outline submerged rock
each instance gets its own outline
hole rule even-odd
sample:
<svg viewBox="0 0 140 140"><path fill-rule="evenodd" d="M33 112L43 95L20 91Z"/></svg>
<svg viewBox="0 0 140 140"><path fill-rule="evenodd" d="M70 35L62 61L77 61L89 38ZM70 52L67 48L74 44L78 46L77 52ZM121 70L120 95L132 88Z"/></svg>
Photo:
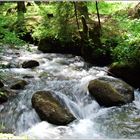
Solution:
<svg viewBox="0 0 140 140"><path fill-rule="evenodd" d="M34 78L34 76L32 75L24 75L23 78L30 79L30 78Z"/></svg>
<svg viewBox="0 0 140 140"><path fill-rule="evenodd" d="M0 92L0 104L1 104L7 101L8 99L7 95L3 92Z"/></svg>
<svg viewBox="0 0 140 140"><path fill-rule="evenodd" d="M119 79L114 78L110 77L100 77L100 78L90 81L88 87L89 93L90 93L92 97L94 97L97 102L102 106L108 107L121 105L132 102L134 99L134 89L126 83Z"/></svg>
<svg viewBox="0 0 140 140"><path fill-rule="evenodd" d="M35 60L31 60L23 62L22 67L25 68L33 68L39 66L39 62Z"/></svg>
<svg viewBox="0 0 140 140"><path fill-rule="evenodd" d="M1 89L4 85L1 80L0 82L0 87Z"/></svg>
<svg viewBox="0 0 140 140"><path fill-rule="evenodd" d="M21 89L25 89L24 88L27 84L28 83L24 80L20 80L16 81L16 82L12 84L10 88L13 89L17 90Z"/></svg>
<svg viewBox="0 0 140 140"><path fill-rule="evenodd" d="M19 93L17 91L10 89L6 87L2 88L1 87L0 92L1 92L7 96L8 98L8 99L12 97L17 95Z"/></svg>
<svg viewBox="0 0 140 140"><path fill-rule="evenodd" d="M9 99L17 95L18 93L18 92L14 90L8 89L8 87L3 87L5 88L1 88L0 91L0 104L7 102ZM1 132L2 132L2 131L1 130Z"/></svg>
<svg viewBox="0 0 140 140"><path fill-rule="evenodd" d="M66 125L74 120L75 118L69 111L69 110L62 105L60 103L55 97L53 97L51 92L49 91L39 91L35 93L34 94L32 98L32 103L33 109L34 107L39 116L41 120L44 120L49 122L50 123L57 125Z"/></svg>

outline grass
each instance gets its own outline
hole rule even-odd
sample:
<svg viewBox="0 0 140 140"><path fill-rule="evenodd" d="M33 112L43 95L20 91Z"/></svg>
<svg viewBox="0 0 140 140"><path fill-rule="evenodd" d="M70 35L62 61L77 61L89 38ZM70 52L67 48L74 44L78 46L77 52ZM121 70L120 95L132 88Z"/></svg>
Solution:
<svg viewBox="0 0 140 140"><path fill-rule="evenodd" d="M110 3L101 1L101 2L98 3L99 11L100 9L100 14L107 15L112 15L118 11L120 11L134 6L134 3L130 3L118 2ZM95 2L88 2L88 5L89 13L96 13L96 9Z"/></svg>

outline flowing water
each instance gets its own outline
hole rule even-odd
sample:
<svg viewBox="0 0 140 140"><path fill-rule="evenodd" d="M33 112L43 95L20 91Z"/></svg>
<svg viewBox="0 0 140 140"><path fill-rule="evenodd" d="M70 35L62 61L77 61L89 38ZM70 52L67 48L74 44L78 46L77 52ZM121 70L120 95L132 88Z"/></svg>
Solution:
<svg viewBox="0 0 140 140"><path fill-rule="evenodd" d="M89 94L87 88L89 81L98 77L106 75L107 67L93 67L86 63L81 58L77 56L57 54L44 54L38 51L35 46L32 46L32 52L27 51L23 49L17 50L7 48L6 52L1 52L1 59L3 63L10 63L12 68L6 68L0 70L1 74L5 74L8 77L21 78L25 76L33 76L34 78L27 79L25 78L28 82L28 84L24 90L20 90L16 97L11 98L9 101L2 105L0 105L0 123L8 129L12 131L17 135L26 135L32 138L40 139L49 138L57 139L76 138L82 139L85 138L140 138L140 94L138 90L135 90L135 100L131 103L120 107L116 107L104 108L99 106L97 102L92 99ZM49 90L54 91L61 101L67 106L72 113L77 119L73 122L66 126L56 126L44 121L41 121L35 111L32 107L31 102L32 95L39 90ZM31 59L37 60L40 64L40 66L33 69L25 69L21 68L22 61ZM8 79L6 82L8 83Z"/></svg>

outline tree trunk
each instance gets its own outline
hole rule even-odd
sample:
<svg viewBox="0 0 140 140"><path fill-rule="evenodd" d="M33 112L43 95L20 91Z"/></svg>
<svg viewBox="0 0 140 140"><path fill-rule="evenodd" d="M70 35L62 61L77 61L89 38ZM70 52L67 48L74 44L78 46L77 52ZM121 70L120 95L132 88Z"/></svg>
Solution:
<svg viewBox="0 0 140 140"><path fill-rule="evenodd" d="M21 12L24 13L26 12L25 2L23 1L18 1L17 4L17 8L19 14Z"/></svg>
<svg viewBox="0 0 140 140"><path fill-rule="evenodd" d="M99 25L100 30L101 28L100 16L98 6L98 2L96 0L96 8L98 21Z"/></svg>
<svg viewBox="0 0 140 140"><path fill-rule="evenodd" d="M84 19L89 19L88 9L86 3L87 2L77 2L75 3L79 12L79 14L84 16L86 18Z"/></svg>
<svg viewBox="0 0 140 140"><path fill-rule="evenodd" d="M79 31L80 29L80 28L78 20L77 7L76 2L73 2L74 6L74 11L76 19L77 27Z"/></svg>
<svg viewBox="0 0 140 140"><path fill-rule="evenodd" d="M88 28L85 17L83 16L82 15L81 19L83 27L83 30L81 38L84 40L87 40L88 38L88 33L89 35Z"/></svg>

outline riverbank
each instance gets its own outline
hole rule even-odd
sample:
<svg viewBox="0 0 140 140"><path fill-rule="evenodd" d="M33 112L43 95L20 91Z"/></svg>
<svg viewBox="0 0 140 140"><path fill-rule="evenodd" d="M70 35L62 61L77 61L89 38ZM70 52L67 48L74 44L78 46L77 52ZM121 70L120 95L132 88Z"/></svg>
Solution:
<svg viewBox="0 0 140 140"><path fill-rule="evenodd" d="M49 53L60 53L64 54L68 53L82 56L85 61L89 62L94 65L103 66L109 65L114 62L122 62L126 63L128 61L132 63L136 62L139 66L139 44L139 37L138 33L139 27L138 6L135 7L136 3L109 3L101 2L98 4L100 12L101 30L97 19L95 3L89 2L81 4L81 6L83 5L87 8L88 12L88 18L82 20L80 13L77 13L77 21L76 19L73 7L73 3L43 3L36 3L32 2L30 3L25 3L26 7L26 12L19 15L16 8L16 3L7 3L0 5L2 9L1 13L1 20L4 21L0 23L1 32L0 35L2 43L7 43L15 45L24 44L25 42L37 45L39 46L39 50ZM59 7L63 8L63 14L61 14L61 11ZM70 8L71 9L67 9L66 6ZM79 22L79 28L77 24L78 24ZM129 36L132 35L133 37Z"/></svg>
<svg viewBox="0 0 140 140"><path fill-rule="evenodd" d="M12 134L6 134L0 133L0 139L6 140L10 140L8 139L13 140L11 139L15 140L19 140L17 139L21 140L23 139L24 140L29 140L27 136L16 136Z"/></svg>

